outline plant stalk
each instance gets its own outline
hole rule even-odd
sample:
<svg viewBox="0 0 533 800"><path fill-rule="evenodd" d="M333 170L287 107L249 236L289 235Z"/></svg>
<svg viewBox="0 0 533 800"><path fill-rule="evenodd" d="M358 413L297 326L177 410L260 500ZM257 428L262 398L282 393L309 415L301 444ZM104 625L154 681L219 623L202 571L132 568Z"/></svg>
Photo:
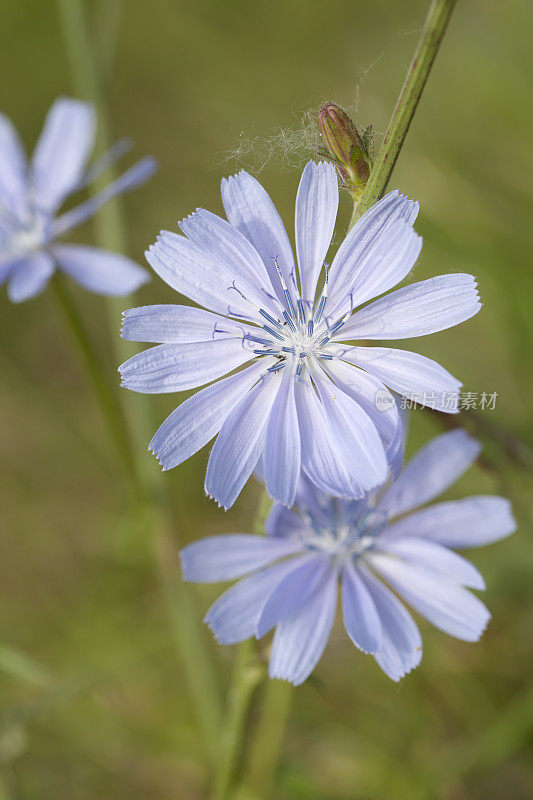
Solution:
<svg viewBox="0 0 533 800"><path fill-rule="evenodd" d="M232 683L228 693L226 715L221 735L217 767L215 774L213 791L211 796L212 800L228 800L234 796L232 792L239 763L244 747L246 728L246 722L254 690L263 678L264 668L257 660L254 644L254 640L247 640L237 647Z"/></svg>
<svg viewBox="0 0 533 800"><path fill-rule="evenodd" d="M115 445L123 466L125 474L132 485L133 489L137 491L141 489L136 462L128 431L117 394L107 381L80 315L76 307L66 284L65 278L61 274L56 274L51 282L53 290L66 322L77 345L82 359L84 363L96 398L99 405L111 439Z"/></svg>
<svg viewBox="0 0 533 800"><path fill-rule="evenodd" d="M379 152L366 185L359 201L355 206L349 228L353 226L356 220L381 198L386 189L393 170L403 145L408 131L455 5L457 0L433 0L427 15L420 38Z"/></svg>

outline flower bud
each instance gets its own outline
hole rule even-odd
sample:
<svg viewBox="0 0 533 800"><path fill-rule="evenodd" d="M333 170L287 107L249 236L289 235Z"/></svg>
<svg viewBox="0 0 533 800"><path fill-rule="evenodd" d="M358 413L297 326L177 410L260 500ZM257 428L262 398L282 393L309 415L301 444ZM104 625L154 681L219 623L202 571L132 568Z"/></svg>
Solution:
<svg viewBox="0 0 533 800"><path fill-rule="evenodd" d="M371 126L365 130L363 136L360 135L354 123L345 111L337 105L330 102L320 107L318 114L318 125L325 148L319 148L319 154L326 158L335 164L345 187L355 198L359 197L369 177L372 164L370 155L372 136Z"/></svg>

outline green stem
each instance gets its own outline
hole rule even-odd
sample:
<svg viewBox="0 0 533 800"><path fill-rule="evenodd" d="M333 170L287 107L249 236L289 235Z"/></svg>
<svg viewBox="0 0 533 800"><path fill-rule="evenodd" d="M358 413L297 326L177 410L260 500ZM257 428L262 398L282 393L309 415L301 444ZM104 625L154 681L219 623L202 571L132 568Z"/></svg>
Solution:
<svg viewBox="0 0 533 800"><path fill-rule="evenodd" d="M227 800L234 785L239 760L243 750L247 717L254 690L266 673L264 665L259 662L253 640L248 640L239 645L236 652L233 676L227 699L227 707L215 770L212 800ZM256 534L263 533L265 521L271 506L271 501L265 489L263 490L259 502L253 529Z"/></svg>
<svg viewBox="0 0 533 800"><path fill-rule="evenodd" d="M190 694L207 756L211 759L217 744L222 713L215 672L212 662L212 654L207 647L203 630L195 607L196 603L189 586L184 584L176 592L178 567L171 532L170 510L159 492L158 472L146 458L146 444L153 433L151 398L121 392L119 414L126 436L133 437L133 446L128 439L128 445L136 457L136 469L144 490L139 497L139 510L153 534L154 550L163 595L166 600L177 652L190 687ZM57 0L59 15L76 94L93 102L97 108L99 121L99 150L106 150L110 142L108 121L99 81L103 77L97 66L95 54L91 45L83 0ZM126 252L126 233L120 198L116 197L95 216L96 238L100 247ZM133 304L128 298L107 298L106 303L113 335L111 340L116 352L118 362L131 355L131 346L118 335L121 309ZM98 396L103 408L110 414L110 404L103 387L106 383L99 372L98 361L88 355L90 348L84 348L84 355L95 385L99 385ZM79 327L77 313L72 313L71 325L78 339ZM112 63L111 42L108 43L106 56L108 63ZM173 575L169 574L169 562L176 565ZM102 176L94 187L99 188L106 179ZM110 5L117 6L119 0L105 0ZM108 8L108 13L116 18L116 9Z"/></svg>
<svg viewBox="0 0 533 800"><path fill-rule="evenodd" d="M140 488L135 459L124 418L116 392L109 385L81 318L75 306L63 276L55 275L52 284L54 293L85 364L90 381L104 418L108 426L111 438L115 445L124 468L125 473L135 489Z"/></svg>
<svg viewBox="0 0 533 800"><path fill-rule="evenodd" d="M235 776L244 745L246 722L254 690L261 680L264 674L264 667L258 663L253 640L248 640L240 645L237 650L231 687L228 693L226 716L221 734L217 766L212 795L212 800L228 800L232 795Z"/></svg>
<svg viewBox="0 0 533 800"><path fill-rule="evenodd" d="M261 711L256 735L252 744L244 777L242 794L242 798L268 798L272 796L278 764L290 710L293 691L292 685L285 681L269 680L264 688Z"/></svg>
<svg viewBox="0 0 533 800"><path fill-rule="evenodd" d="M379 200L386 188L402 147L409 128L456 2L456 0L433 0L430 8L414 55L378 155L362 195L354 210L350 224L350 228L360 216Z"/></svg>

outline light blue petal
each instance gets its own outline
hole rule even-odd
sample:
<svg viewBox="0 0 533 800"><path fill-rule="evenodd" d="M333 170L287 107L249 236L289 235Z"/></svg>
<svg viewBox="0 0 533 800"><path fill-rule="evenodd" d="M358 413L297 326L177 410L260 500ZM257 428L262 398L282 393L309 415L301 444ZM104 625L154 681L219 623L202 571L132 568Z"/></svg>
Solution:
<svg viewBox="0 0 533 800"><path fill-rule="evenodd" d="M438 574L470 588L481 590L485 589L485 582L478 570L468 561L458 554L439 544L412 536L404 538L387 539L380 537L377 547L385 553L390 553L415 565L419 565L426 570L431 570Z"/></svg>
<svg viewBox="0 0 533 800"><path fill-rule="evenodd" d="M27 189L27 163L24 149L14 126L6 116L0 113L0 196L3 205L7 205L18 217L23 217L27 209L26 195Z"/></svg>
<svg viewBox="0 0 533 800"><path fill-rule="evenodd" d="M156 242L144 253L147 261L158 275L172 288L200 305L223 315L238 316L258 321L262 324L263 319L254 307L242 297L237 289L244 293L244 288L236 284L237 277L235 273L228 271L223 264L210 257L184 236L161 230Z"/></svg>
<svg viewBox="0 0 533 800"><path fill-rule="evenodd" d="M16 264L12 265L9 275L7 293L10 300L15 303L23 302L39 294L47 284L55 269L54 261L48 253L42 252L35 252Z"/></svg>
<svg viewBox="0 0 533 800"><path fill-rule="evenodd" d="M355 645L365 653L375 653L382 647L382 641L381 622L373 600L358 572L350 562L346 562L342 574L342 605L344 625L349 636Z"/></svg>
<svg viewBox="0 0 533 800"><path fill-rule="evenodd" d="M246 332L254 330L252 326L243 324L199 308L180 305L150 305L127 310L123 314L122 338L131 341L157 343L199 342L221 338L225 335L232 335L244 337Z"/></svg>
<svg viewBox="0 0 533 800"><path fill-rule="evenodd" d="M264 368L264 364L256 363L237 373L222 379L196 393L185 401L167 417L152 439L149 446L158 459L164 470L172 469L187 459L208 443L218 432L224 422L243 395L249 391L259 378Z"/></svg>
<svg viewBox="0 0 533 800"><path fill-rule="evenodd" d="M258 252L262 259L279 300L285 305L285 300L274 261L275 257L287 285L291 287L291 276L294 271L294 260L290 243L282 221L271 199L259 182L245 171L241 171L237 175L222 179L221 189L224 208L229 222L247 238Z"/></svg>
<svg viewBox="0 0 533 800"><path fill-rule="evenodd" d="M480 444L463 430L455 430L439 435L423 448L409 461L398 479L387 488L379 503L378 508L392 517L402 514L430 501L442 493L457 481L462 474L474 463L481 450Z"/></svg>
<svg viewBox="0 0 533 800"><path fill-rule="evenodd" d="M335 167L331 164L323 162L315 163L311 161L304 167L297 194L295 212L295 228L296 248L301 284L301 294L304 302L313 303L315 296L317 281L325 260L333 236L339 201L338 185Z"/></svg>
<svg viewBox="0 0 533 800"><path fill-rule="evenodd" d="M26 261L25 257L16 256L16 257L8 256L0 257L0 285L7 281L13 269L22 264Z"/></svg>
<svg viewBox="0 0 533 800"><path fill-rule="evenodd" d="M108 296L124 296L137 290L140 286L149 281L150 277L146 270L141 267L130 259L121 254L83 245L58 244L53 246L51 250L59 268L86 289L96 293Z"/></svg>
<svg viewBox="0 0 533 800"><path fill-rule="evenodd" d="M62 203L66 196L77 188L83 177L86 163L94 145L96 126L96 119L93 105L69 98L59 98L53 104L46 117L43 129L33 154L32 169L33 198L36 205L44 211L53 211Z"/></svg>
<svg viewBox="0 0 533 800"><path fill-rule="evenodd" d="M321 591L331 573L332 568L331 559L323 554L309 554L307 560L300 564L298 568L285 577L278 585L265 603L256 626L256 638L261 638L280 622L294 615L310 601L315 593ZM292 541L272 536L271 541L290 542Z"/></svg>
<svg viewBox="0 0 533 800"><path fill-rule="evenodd" d="M287 506L293 505L301 469L301 448L300 435L294 389L294 377L295 370L294 365L288 365L283 369L280 387L270 415L267 429L263 459L264 467L266 488L270 496Z"/></svg>
<svg viewBox="0 0 533 800"><path fill-rule="evenodd" d="M131 191L144 183L153 175L157 168L157 161L151 157L145 157L135 164L123 174L97 194L54 220L51 227L51 237L55 238L81 224L91 217L105 204L111 199L119 194Z"/></svg>
<svg viewBox="0 0 533 800"><path fill-rule="evenodd" d="M295 503L307 520L310 516L314 522L327 527L330 523L331 519L331 510L338 505L336 499L328 494L322 491L303 473L298 486Z"/></svg>
<svg viewBox="0 0 533 800"><path fill-rule="evenodd" d="M302 452L302 467L313 483L321 489L337 497L362 496L363 491L350 471L353 460L347 465L344 454L339 448L339 444L331 430L325 408L317 396L309 381L300 381L296 383L295 392L300 429Z"/></svg>
<svg viewBox="0 0 533 800"><path fill-rule="evenodd" d="M436 627L452 636L465 641L477 641L486 627L490 618L490 613L480 600L463 587L453 583L446 579L438 580L436 573L382 554L373 554L368 557L370 563L409 604Z"/></svg>
<svg viewBox="0 0 533 800"><path fill-rule="evenodd" d="M379 280L381 265L375 256L381 249L383 241L388 239L391 230L400 222L412 228L418 212L418 204L401 195L396 190L389 193L365 213L352 228L341 244L332 262L328 297L325 312L328 316L333 309L340 307L345 303L351 289L363 289L364 282L359 279L361 270L365 267L361 277L365 275L365 280ZM375 276L372 275L371 265L375 265ZM388 275L388 270L383 274Z"/></svg>
<svg viewBox="0 0 533 800"><path fill-rule="evenodd" d="M345 351L343 358L361 367L376 377L391 389L409 398L419 404L427 406L446 413L457 413L461 383L435 361L416 353L395 348L371 347L352 347Z"/></svg>
<svg viewBox="0 0 533 800"><path fill-rule="evenodd" d="M311 599L293 616L280 623L276 628L273 640L269 668L270 677L289 681L295 685L303 683L313 670L320 659L329 638L335 617L337 604L338 580L338 571L332 567L324 582Z"/></svg>
<svg viewBox="0 0 533 800"><path fill-rule="evenodd" d="M386 449L386 456L390 467L392 480L396 480L399 476L403 466L408 423L408 410L401 407L399 396L394 397L396 407L399 415L399 423L394 436L390 443Z"/></svg>
<svg viewBox="0 0 533 800"><path fill-rule="evenodd" d="M429 539L448 547L461 549L486 545L508 536L515 531L517 526L512 511L510 502L506 498L490 496L475 496L456 501L443 502L415 512L389 526L384 533L387 539L399 537L412 536Z"/></svg>
<svg viewBox="0 0 533 800"><path fill-rule="evenodd" d="M371 247L367 247L362 258L354 262L354 268L345 287L345 294L334 308L331 303L327 304L326 313L332 318L339 318L372 299L394 287L410 273L419 257L422 246L422 240L403 219L399 219L385 231L373 242Z"/></svg>
<svg viewBox="0 0 533 800"><path fill-rule="evenodd" d="M325 369L331 376L338 387L356 401L371 419L386 445L390 444L395 437L401 422L397 405L391 392L386 388L382 382L358 367L341 359L345 358L344 353L353 349L344 347L338 353L339 357L324 363Z"/></svg>
<svg viewBox="0 0 533 800"><path fill-rule="evenodd" d="M400 601L376 578L363 568L359 572L371 595L380 619L382 632L382 646L380 650L375 656L375 660L384 672L394 681L398 681L419 664L422 657L422 640L418 629L411 616Z"/></svg>
<svg viewBox="0 0 533 800"><path fill-rule="evenodd" d="M261 257L247 238L227 221L204 209L199 209L179 223L181 229L190 240L211 258L222 264L235 281L239 289L248 297L261 307L277 314L277 300L275 300L274 290Z"/></svg>
<svg viewBox="0 0 533 800"><path fill-rule="evenodd" d="M337 446L357 484L367 491L385 482L388 472L388 465L382 441L372 420L364 410L349 396L329 380L317 374L315 379L331 430Z"/></svg>
<svg viewBox="0 0 533 800"><path fill-rule="evenodd" d="M225 592L209 610L204 620L209 626L218 642L225 645L233 644L254 636L256 624L264 604L277 585L285 576L298 567L302 559L298 557L294 557L265 569L251 576L240 581Z"/></svg>
<svg viewBox="0 0 533 800"><path fill-rule="evenodd" d="M208 583L231 580L241 577L284 557L301 551L302 547L298 541L250 534L226 534L205 538L194 542L183 548L180 554L184 579L191 582Z"/></svg>
<svg viewBox="0 0 533 800"><path fill-rule="evenodd" d="M279 386L280 376L273 374L260 380L256 386L247 393L235 407L224 423L212 449L208 464L205 485L205 492L226 509L232 506L251 474L263 450L267 423Z"/></svg>
<svg viewBox="0 0 533 800"><path fill-rule="evenodd" d="M375 340L412 338L438 332L463 322L477 313L481 307L473 275L457 273L439 276L401 288L373 302L353 315L339 331L334 338L338 341L358 339L371 339Z"/></svg>
<svg viewBox="0 0 533 800"><path fill-rule="evenodd" d="M300 515L295 511L284 506L280 503L276 503L272 508L265 522L265 531L268 536L289 538L302 536L310 532L309 527Z"/></svg>
<svg viewBox="0 0 533 800"><path fill-rule="evenodd" d="M254 356L244 348L239 338L226 338L208 341L178 344L161 344L137 354L118 367L122 377L122 385L132 390L145 393L161 393L182 391L200 386L217 379L248 361Z"/></svg>

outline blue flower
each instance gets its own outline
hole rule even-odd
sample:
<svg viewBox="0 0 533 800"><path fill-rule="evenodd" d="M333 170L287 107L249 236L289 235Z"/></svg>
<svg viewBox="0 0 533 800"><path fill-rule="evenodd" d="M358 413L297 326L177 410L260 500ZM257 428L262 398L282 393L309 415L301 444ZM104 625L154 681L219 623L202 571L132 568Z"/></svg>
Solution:
<svg viewBox="0 0 533 800"><path fill-rule="evenodd" d="M340 581L344 626L353 643L364 652L372 654L387 676L397 681L420 663L422 653L420 631L405 607L384 583L382 579L421 615L442 631L465 641L477 641L491 616L484 605L467 588L484 589L484 580L474 566L449 548L468 548L488 544L511 534L516 528L509 502L502 497L478 496L421 507L451 486L479 455L480 446L460 429L438 436L409 462L397 480L378 490L358 501L342 500L323 494L306 479L300 483L295 510L275 505L267 521L267 536L239 534L215 536L187 545L181 554L184 579L196 582L226 581L248 575L224 593L204 618L221 644L232 644L254 636L260 638L275 627L269 666L269 676L300 684L311 674L324 650L336 615L338 586Z"/></svg>
<svg viewBox="0 0 533 800"><path fill-rule="evenodd" d="M135 290L149 279L147 272L125 256L86 246L56 243L56 239L90 217L106 202L116 194L130 190L146 180L154 172L155 164L153 158L144 158L96 196L57 217L58 210L68 196L84 187L126 149L123 141L87 170L87 162L94 145L96 120L94 108L90 104L67 98L60 98L55 101L47 115L44 127L29 164L15 129L6 117L0 113L0 283L8 282L8 298L14 302L24 301L42 292L57 267L88 290L107 295L125 295Z"/></svg>
<svg viewBox="0 0 533 800"><path fill-rule="evenodd" d="M122 336L129 340L160 344L129 359L120 368L124 387L144 393L180 392L211 383L179 406L159 428L150 445L165 470L177 466L218 435L209 458L205 491L227 509L234 503L261 456L264 460L266 488L273 498L291 507L302 471L324 492L356 499L385 480L390 465L396 474L401 466L401 425L397 406L389 389L447 411L456 412L459 382L433 360L406 350L345 345L342 341L408 338L440 331L468 319L480 309L474 277L464 274L444 275L407 286L352 312L406 278L420 253L421 239L412 229L419 205L392 191L365 214L344 239L318 287L335 224L339 191L334 166L310 162L304 169L296 200L295 234L299 281L288 236L269 196L256 180L244 172L222 182L222 195L228 222L201 208L180 223L184 236L163 231L145 256L156 272L174 289L209 310L180 305L147 306L125 312Z"/></svg>

